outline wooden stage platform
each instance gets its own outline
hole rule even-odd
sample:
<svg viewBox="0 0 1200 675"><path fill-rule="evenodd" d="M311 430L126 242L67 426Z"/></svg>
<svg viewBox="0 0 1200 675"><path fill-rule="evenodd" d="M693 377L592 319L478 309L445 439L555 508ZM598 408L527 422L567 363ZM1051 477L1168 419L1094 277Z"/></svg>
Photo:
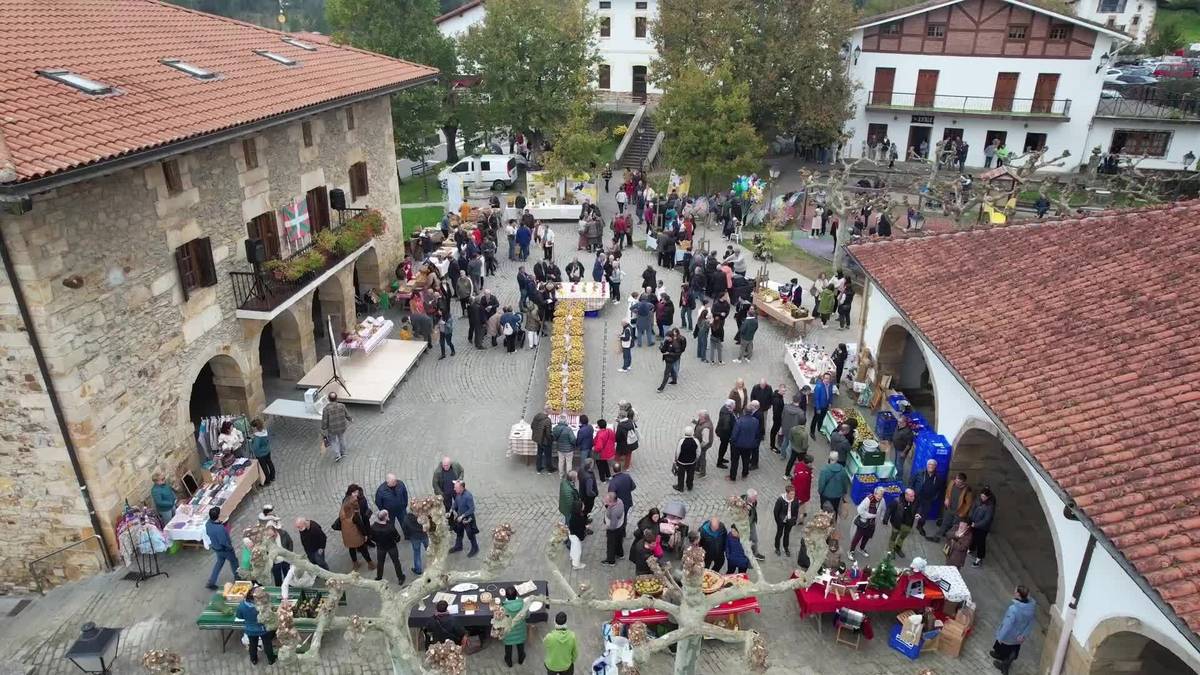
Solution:
<svg viewBox="0 0 1200 675"><path fill-rule="evenodd" d="M370 404L382 407L406 375L415 365L427 346L424 340L398 340L388 339L367 355L356 353L352 357L338 359L338 370L349 391L334 381L320 393L325 394L335 392L343 403ZM321 387L332 377L332 356L326 356L296 384L298 388Z"/></svg>

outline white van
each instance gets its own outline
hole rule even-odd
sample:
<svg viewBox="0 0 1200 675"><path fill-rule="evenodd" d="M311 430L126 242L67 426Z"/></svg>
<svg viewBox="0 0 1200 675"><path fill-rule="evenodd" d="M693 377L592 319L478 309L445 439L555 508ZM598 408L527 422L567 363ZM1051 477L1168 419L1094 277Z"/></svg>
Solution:
<svg viewBox="0 0 1200 675"><path fill-rule="evenodd" d="M443 169L438 175L439 182L444 188L450 175L460 175L465 186L490 186L492 190L500 191L510 187L516 182L518 162L516 156L500 154L466 156L454 164Z"/></svg>

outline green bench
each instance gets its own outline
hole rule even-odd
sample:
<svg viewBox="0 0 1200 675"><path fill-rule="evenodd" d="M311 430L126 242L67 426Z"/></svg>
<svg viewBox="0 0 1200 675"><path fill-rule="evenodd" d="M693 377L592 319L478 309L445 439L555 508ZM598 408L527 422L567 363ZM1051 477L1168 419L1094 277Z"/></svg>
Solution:
<svg viewBox="0 0 1200 675"><path fill-rule="evenodd" d="M221 592L213 593L208 603L197 618L196 623L198 629L220 631L222 636L222 653L226 650L229 639L235 634L243 630L244 622L236 619L236 609L242 600L228 601ZM294 622L297 632L311 634L316 630L317 619L297 617ZM267 586L263 587L270 598L273 607L278 607L282 599L280 587ZM302 589L306 597L315 594L322 598L329 594L325 589ZM289 593L293 599L299 599L302 588L292 588ZM344 607L347 603L344 594L338 605Z"/></svg>

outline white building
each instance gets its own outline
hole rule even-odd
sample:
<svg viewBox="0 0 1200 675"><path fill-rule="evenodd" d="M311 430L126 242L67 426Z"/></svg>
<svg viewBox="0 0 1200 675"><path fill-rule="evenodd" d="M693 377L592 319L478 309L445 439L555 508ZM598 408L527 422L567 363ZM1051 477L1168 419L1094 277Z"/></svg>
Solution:
<svg viewBox="0 0 1200 675"><path fill-rule="evenodd" d="M935 0L865 19L853 30L849 60L850 77L858 84L854 118L847 124L852 136L848 151L857 156L864 147L887 137L903 150L952 138L963 139L969 146L967 165L977 166L984 164L984 147L997 138L1017 155L1028 148L1048 147L1052 156L1069 149L1073 159L1064 168L1071 169L1087 156L1089 130L1103 89L1103 71L1113 50L1130 39L1119 31L1016 0Z"/></svg>
<svg viewBox="0 0 1200 675"><path fill-rule="evenodd" d="M601 61L595 84L598 90L615 94L622 98L627 96L642 99L648 94L661 93L649 80L649 67L655 51L650 32L657 17L657 0L588 0L589 10L598 17L598 49ZM436 21L442 34L451 37L459 37L473 25L482 22L486 14L486 0L475 0L439 17Z"/></svg>
<svg viewBox="0 0 1200 675"><path fill-rule="evenodd" d="M1193 342L1187 327L1200 321L1200 300L1155 301L1125 291L1123 279L1138 278L1140 286L1193 288L1200 280L1200 264L1178 259L1178 251L1194 249L1194 230L1200 223L1200 207L1193 204L1141 210L1132 226L1125 214L997 228L851 246L850 253L866 272L864 324L858 341L877 357L873 383L887 377L952 445L949 473L964 472L974 487L991 486L997 506L985 564L997 564L1031 590L1045 637L1038 673L1186 675L1200 671L1200 592L1190 571L1197 557L1193 477L1200 476L1200 459L1190 446L1200 427L1200 405L1194 387L1200 360L1172 356ZM979 612L1000 615L1004 607L980 606ZM1039 654L1021 652L1022 661L1038 661Z"/></svg>
<svg viewBox="0 0 1200 675"><path fill-rule="evenodd" d="M1138 43L1144 43L1153 25L1157 7L1157 0L1067 0L1073 6L1078 17L1102 24L1128 34Z"/></svg>

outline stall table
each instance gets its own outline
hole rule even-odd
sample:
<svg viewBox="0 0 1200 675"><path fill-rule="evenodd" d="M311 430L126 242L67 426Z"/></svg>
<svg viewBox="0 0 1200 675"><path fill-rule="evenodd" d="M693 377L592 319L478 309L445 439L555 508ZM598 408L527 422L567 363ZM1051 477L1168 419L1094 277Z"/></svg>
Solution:
<svg viewBox="0 0 1200 675"><path fill-rule="evenodd" d="M596 312L603 308L610 299L608 291L608 285L603 282L586 281L572 282L567 281L560 284L556 292L558 301L563 302L571 300L583 301L585 312Z"/></svg>
<svg viewBox="0 0 1200 675"><path fill-rule="evenodd" d="M211 597L209 602L196 619L197 628L201 630L213 630L220 631L222 638L222 653L226 650L227 643L234 634L243 630L244 622L235 617L236 609L242 600L227 600L221 592L216 592ZM294 621L297 632L310 634L315 631L318 620L314 618L305 618L297 617ZM273 607L278 607L282 602L281 588L271 586L264 586ZM316 594L323 598L328 595L328 591L320 589L304 589L305 595ZM288 597L294 600L299 597L300 589L292 588ZM345 606L347 602L344 594L339 601L339 606Z"/></svg>
<svg viewBox="0 0 1200 675"><path fill-rule="evenodd" d="M939 586L923 574L917 573L924 582L924 597L911 597L906 594L907 585L913 574L901 575L895 588L885 594L877 590L871 589L858 593L858 599L852 598L847 591L842 590L840 599L831 588L827 595L825 587L822 583L815 583L809 587L796 589L795 593L801 617L832 613L843 607L865 613L888 612L896 613L906 610L922 610L927 607L939 608L944 603L944 595ZM797 578L794 571L791 578Z"/></svg>
<svg viewBox="0 0 1200 675"><path fill-rule="evenodd" d="M802 339L806 337L813 319L811 315L800 317L794 317L783 305L782 301L778 300L769 302L756 292L753 296L753 305L760 316L766 316L780 324L788 330L788 334Z"/></svg>
<svg viewBox="0 0 1200 675"><path fill-rule="evenodd" d="M208 520L208 511L213 506L220 506L222 520L228 519L255 484L261 483L263 479L257 460L241 458L232 465L236 469L243 466L242 472L234 477L215 494L204 492L214 486L210 483L197 493L205 496L178 505L175 516L164 526L164 533L172 541L189 541L203 543L206 548L208 544L204 526Z"/></svg>
<svg viewBox="0 0 1200 675"><path fill-rule="evenodd" d="M461 599L465 594L478 596L484 592L489 592L496 596L505 588L510 585L518 589L518 595L523 598L531 595L548 597L548 582L544 580L533 580L523 582L501 581L479 584L477 589L465 591L442 590L428 595L411 611L408 622L413 639L413 643L419 646L423 645L422 629L432 624L436 602L435 598L440 592L455 597L454 603L448 603L455 607L456 611L449 612L465 630L480 629L486 631L491 627L492 613L489 605L479 602L479 608L471 614L461 610ZM535 612L529 612L525 619L527 624L548 622L549 608L547 604ZM530 583L534 585L534 590L521 590L521 585Z"/></svg>
<svg viewBox="0 0 1200 675"><path fill-rule="evenodd" d="M795 341L785 345L784 362L799 387L810 385L825 372L835 372L836 368L830 356L820 347L806 344L801 341Z"/></svg>
<svg viewBox="0 0 1200 675"><path fill-rule="evenodd" d="M365 355L370 355L378 346L384 342L394 329L394 322L389 319L377 321L369 317L354 328L355 335L350 342L344 340L338 344L338 351L340 355L353 356L353 352L359 352ZM372 322L369 329L363 327L368 321ZM362 337L361 332L368 332L368 336Z"/></svg>
<svg viewBox="0 0 1200 675"><path fill-rule="evenodd" d="M706 618L723 624L734 631L740 629L740 615L748 612L761 613L761 607L756 597L751 596L718 605L707 613ZM630 625L639 622L649 625L654 625L668 622L672 618L665 612L654 609L639 609L637 610L619 610L614 612L612 620L625 625ZM729 575L749 579L748 575Z"/></svg>

